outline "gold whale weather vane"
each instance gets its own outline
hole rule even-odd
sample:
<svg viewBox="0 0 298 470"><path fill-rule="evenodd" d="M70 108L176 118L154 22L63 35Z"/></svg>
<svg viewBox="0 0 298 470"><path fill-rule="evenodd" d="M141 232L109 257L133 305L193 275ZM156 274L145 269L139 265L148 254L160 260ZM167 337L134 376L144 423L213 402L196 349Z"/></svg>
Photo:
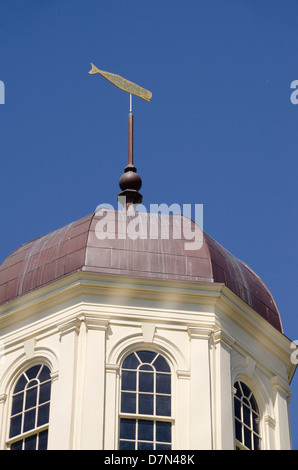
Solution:
<svg viewBox="0 0 298 470"><path fill-rule="evenodd" d="M142 203L142 196L139 192L142 185L142 181L140 177L137 173L137 170L133 162L133 124L132 101L132 95L139 97L148 102L149 102L152 96L151 92L128 80L118 75L100 70L93 64L91 63L91 69L88 74L92 75L98 73L111 83L122 90L130 94L130 109L128 117L128 165L125 167L124 172L119 181L120 189L122 190L118 195L118 200L126 208Z"/></svg>
<svg viewBox="0 0 298 470"><path fill-rule="evenodd" d="M149 102L152 96L151 92L132 82L118 75L100 70L93 64L91 63L92 68L89 72L90 75L98 73L111 83L122 90L141 98L148 102Z"/></svg>

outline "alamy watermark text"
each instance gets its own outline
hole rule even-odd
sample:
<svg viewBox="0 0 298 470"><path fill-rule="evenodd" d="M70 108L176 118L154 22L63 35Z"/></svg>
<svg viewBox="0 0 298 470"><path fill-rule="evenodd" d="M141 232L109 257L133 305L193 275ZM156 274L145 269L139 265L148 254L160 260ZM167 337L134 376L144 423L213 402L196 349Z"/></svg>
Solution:
<svg viewBox="0 0 298 470"><path fill-rule="evenodd" d="M198 250L202 247L203 241L203 204L195 204L193 208L190 204L183 204L182 207L178 204L163 204L151 204L148 213L145 206L141 204L137 206L137 212L133 206L124 209L119 204L117 211L111 204L101 204L96 209L96 215L98 219L95 228L95 235L99 240L110 239L129 239L133 240L140 239L178 239L183 241L185 250Z"/></svg>
<svg viewBox="0 0 298 470"><path fill-rule="evenodd" d="M4 82L0 80L0 104L5 104L5 87Z"/></svg>

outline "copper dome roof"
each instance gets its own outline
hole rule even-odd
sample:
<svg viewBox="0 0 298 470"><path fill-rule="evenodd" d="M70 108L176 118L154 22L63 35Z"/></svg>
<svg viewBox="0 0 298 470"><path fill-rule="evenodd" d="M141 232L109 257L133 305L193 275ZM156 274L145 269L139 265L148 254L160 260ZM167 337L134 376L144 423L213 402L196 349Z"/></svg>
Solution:
<svg viewBox="0 0 298 470"><path fill-rule="evenodd" d="M178 238L174 233L182 216L168 216L158 215L158 223L171 225L170 239L164 238L159 234L157 238L133 239L129 237L121 238L122 227L117 220L109 238L100 239L97 235L98 223L102 218L98 213L94 213L53 232L24 244L6 258L0 267L0 304L4 303L77 271L133 276L149 278L207 283L223 283L278 330L282 331L280 316L272 296L260 278L242 262L237 259L204 232L201 249L189 250L185 249L185 237ZM140 230L147 230L148 219L144 213L140 218Z"/></svg>

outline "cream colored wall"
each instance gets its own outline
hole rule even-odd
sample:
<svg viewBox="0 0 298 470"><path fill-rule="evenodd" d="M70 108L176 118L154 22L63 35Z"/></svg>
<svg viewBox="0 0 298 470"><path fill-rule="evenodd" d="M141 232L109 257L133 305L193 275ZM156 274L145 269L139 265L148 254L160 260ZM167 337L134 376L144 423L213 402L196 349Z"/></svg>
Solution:
<svg viewBox="0 0 298 470"><path fill-rule="evenodd" d="M194 284L148 280L80 273L71 276L0 307L1 354L0 367L0 449L7 449L7 444L11 395L17 376L29 365L40 362L46 363L52 371L52 390L48 449L117 449L119 402L119 367L126 354L138 348L147 348L160 352L169 362L173 375L173 449L234 449L233 385L236 380L244 380L253 391L261 411L262 449L289 449L291 445L288 416L288 401L290 396L289 379L295 368L290 364L290 341L270 325L221 284Z"/></svg>

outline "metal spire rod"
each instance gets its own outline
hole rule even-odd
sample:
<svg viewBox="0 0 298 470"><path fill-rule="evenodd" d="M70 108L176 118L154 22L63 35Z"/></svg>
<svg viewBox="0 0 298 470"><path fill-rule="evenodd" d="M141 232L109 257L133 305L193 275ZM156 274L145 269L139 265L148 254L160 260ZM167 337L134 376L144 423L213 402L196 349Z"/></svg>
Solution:
<svg viewBox="0 0 298 470"><path fill-rule="evenodd" d="M130 94L130 109L128 117L128 163L129 165L133 165L133 122L132 103L132 94Z"/></svg>
<svg viewBox="0 0 298 470"><path fill-rule="evenodd" d="M133 163L133 124L132 101L132 94L149 102L152 96L151 92L128 80L118 75L100 70L93 64L91 64L92 67L88 74L98 74L102 76L114 85L124 91L130 93L130 108L128 118L128 165L125 167L124 172L120 178L119 183L121 191L118 195L118 200L126 207L139 204L142 202L142 196L139 192L142 185L142 181ZM122 201L124 197L125 202Z"/></svg>

